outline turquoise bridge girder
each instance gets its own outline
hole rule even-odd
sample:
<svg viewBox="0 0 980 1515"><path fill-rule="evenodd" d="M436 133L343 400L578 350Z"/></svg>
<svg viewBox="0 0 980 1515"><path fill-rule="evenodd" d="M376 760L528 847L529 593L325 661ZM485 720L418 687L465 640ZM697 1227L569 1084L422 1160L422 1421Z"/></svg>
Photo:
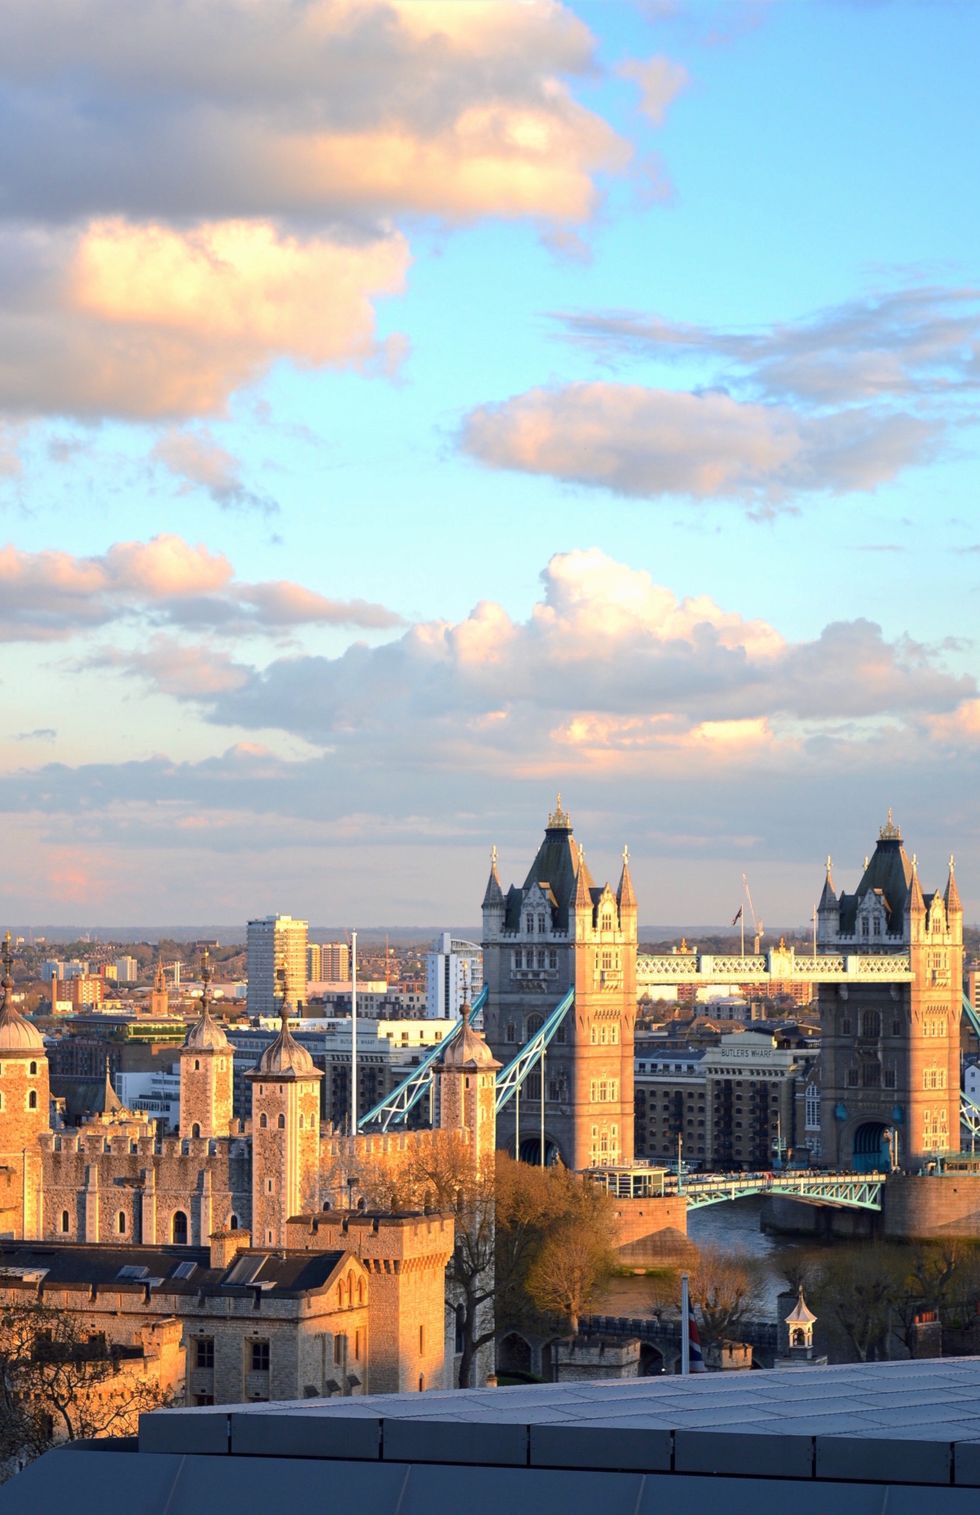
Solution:
<svg viewBox="0 0 980 1515"><path fill-rule="evenodd" d="M371 1126L380 1125L382 1131L387 1131L392 1125L404 1123L410 1112L431 1089L437 1065L460 1033L462 1026L461 1022L440 1042L431 1048L401 1084L362 1116L358 1123L358 1131L364 1131ZM519 1090L535 1066L543 1062L545 1050L558 1031L574 1001L574 989L570 989L563 997L528 1041L497 1076L495 1109L497 1114ZM471 1019L477 1025L487 1001L487 990L485 986L473 1003Z"/></svg>
<svg viewBox="0 0 980 1515"><path fill-rule="evenodd" d="M540 1027L511 1061L499 1073L496 1083L496 1096L495 1109L498 1114L511 1098L517 1093L534 1066L543 1062L545 1049L556 1034L574 1002L574 988L568 990ZM542 1095L544 1094L542 1066Z"/></svg>
<svg viewBox="0 0 980 1515"><path fill-rule="evenodd" d="M689 1211L720 1203L758 1195L780 1195L814 1205L840 1207L878 1212L882 1209L882 1189L886 1179L884 1174L800 1174L748 1174L689 1176L679 1188L676 1179L665 1186L665 1195L683 1194L687 1198Z"/></svg>
<svg viewBox="0 0 980 1515"><path fill-rule="evenodd" d="M386 1131L394 1124L404 1123L411 1111L431 1089L435 1066L461 1033L463 1023L462 1018L446 1037L428 1050L418 1064L400 1084L358 1120L357 1127L360 1133L375 1124L380 1124L381 1130ZM488 992L485 986L474 1000L471 1013L474 1019L485 1007Z"/></svg>
<svg viewBox="0 0 980 1515"><path fill-rule="evenodd" d="M961 1088L960 1116L962 1125L966 1130L974 1143L980 1135L980 1105ZM962 994L962 1014L980 1040L980 1017L967 995Z"/></svg>

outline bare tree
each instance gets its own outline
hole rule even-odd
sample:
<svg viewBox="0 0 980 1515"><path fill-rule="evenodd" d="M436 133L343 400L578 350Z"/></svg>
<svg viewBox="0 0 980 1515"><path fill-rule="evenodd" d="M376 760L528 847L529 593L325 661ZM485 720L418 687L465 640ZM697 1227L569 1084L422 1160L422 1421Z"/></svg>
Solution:
<svg viewBox="0 0 980 1515"><path fill-rule="evenodd" d="M571 1336L578 1335L580 1316L588 1310L599 1287L608 1280L616 1263L607 1238L599 1230L583 1228L577 1220L568 1220L555 1227L544 1239L528 1271L526 1285L528 1295L541 1312L562 1315L567 1319Z"/></svg>
<svg viewBox="0 0 980 1515"><path fill-rule="evenodd" d="M59 1441L129 1434L135 1430L139 1414L170 1402L172 1397L124 1367L124 1352L101 1335L88 1335L74 1314L33 1301L4 1305L0 1311L0 1462L7 1471L37 1456Z"/></svg>
<svg viewBox="0 0 980 1515"><path fill-rule="evenodd" d="M687 1268L691 1301L701 1316L701 1338L706 1344L735 1338L743 1322L751 1318L761 1305L762 1274L754 1260L738 1254L729 1254L713 1248L703 1248ZM659 1309L679 1307L680 1287L679 1268L661 1272L652 1282L652 1304Z"/></svg>

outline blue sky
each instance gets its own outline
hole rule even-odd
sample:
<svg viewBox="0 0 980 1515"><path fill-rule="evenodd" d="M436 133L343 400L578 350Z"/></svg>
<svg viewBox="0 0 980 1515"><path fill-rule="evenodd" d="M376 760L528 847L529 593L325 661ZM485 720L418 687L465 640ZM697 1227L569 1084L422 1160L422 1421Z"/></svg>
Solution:
<svg viewBox="0 0 980 1515"><path fill-rule="evenodd" d="M139 26L118 26L123 0L94 0L84 29L63 0L11 0L0 17L0 112L21 147L0 191L0 493L5 515L1 804L7 837L6 908L12 921L229 921L274 909L355 924L475 919L491 842L509 875L522 877L555 788L561 788L596 873L612 875L629 840L644 921L716 921L732 914L746 870L762 915L805 921L829 851L848 885L891 804L932 888L954 850L968 914L978 915L976 608L980 529L975 501L980 333L974 6L792 1L581 5L363 0L147 2Z"/></svg>

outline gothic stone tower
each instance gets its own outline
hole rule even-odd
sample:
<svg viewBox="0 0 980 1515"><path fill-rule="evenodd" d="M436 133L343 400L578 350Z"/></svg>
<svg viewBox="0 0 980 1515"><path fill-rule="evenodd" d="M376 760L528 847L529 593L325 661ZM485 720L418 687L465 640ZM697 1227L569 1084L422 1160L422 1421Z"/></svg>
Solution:
<svg viewBox="0 0 980 1515"><path fill-rule="evenodd" d="M200 1018L190 1029L180 1053L180 1130L183 1137L228 1137L233 1119L233 1049L224 1031L211 1014L211 970L209 953L205 947L201 963L203 985Z"/></svg>
<svg viewBox="0 0 980 1515"><path fill-rule="evenodd" d="M483 1023L495 1057L507 1064L571 987L576 1001L545 1054L545 1157L575 1169L633 1163L633 1068L636 997L637 908L625 851L618 891L594 883L559 799L523 886L502 891L494 857L483 905L484 980L489 992ZM541 1081L536 1069L519 1092L498 1116L498 1143L530 1161L540 1161Z"/></svg>
<svg viewBox="0 0 980 1515"><path fill-rule="evenodd" d="M835 894L829 858L825 885L818 909L818 949L821 954L839 955L854 962L866 981L849 985L822 984L818 990L822 1029L822 1142L827 1164L847 1169L916 1168L933 1154L959 1149L959 1065L963 946L962 913L952 857L945 892L922 893L916 858L906 855L901 834L890 815L854 894ZM887 958L908 959L910 972L889 974Z"/></svg>
<svg viewBox="0 0 980 1515"><path fill-rule="evenodd" d="M287 1022L287 1005L282 1001L280 1034L264 1051L254 1071L248 1076L252 1089L252 1234L255 1245L285 1246L287 1219L319 1209L320 1080L325 1076L315 1066L311 1055L290 1033Z"/></svg>
<svg viewBox="0 0 980 1515"><path fill-rule="evenodd" d="M49 1067L42 1034L18 1012L12 1001L12 961L9 931L3 943L0 989L0 1232L17 1239L40 1238L43 1189L39 1137L50 1128Z"/></svg>

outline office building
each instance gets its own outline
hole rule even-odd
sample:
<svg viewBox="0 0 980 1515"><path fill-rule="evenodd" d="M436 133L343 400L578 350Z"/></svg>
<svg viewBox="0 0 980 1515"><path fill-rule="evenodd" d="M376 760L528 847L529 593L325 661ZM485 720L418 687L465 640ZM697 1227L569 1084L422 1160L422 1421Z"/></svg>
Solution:
<svg viewBox="0 0 980 1515"><path fill-rule="evenodd" d="M284 996L290 1010L295 1011L306 1001L308 922L285 915L272 915L248 921L247 929L247 974L248 978L247 1007L249 1014L271 1016L278 1013L279 1000Z"/></svg>
<svg viewBox="0 0 980 1515"><path fill-rule="evenodd" d="M479 944L453 937L450 932L443 932L426 955L426 1015L431 1018L440 1019L459 1016L465 999L474 1000L483 988L483 955Z"/></svg>

